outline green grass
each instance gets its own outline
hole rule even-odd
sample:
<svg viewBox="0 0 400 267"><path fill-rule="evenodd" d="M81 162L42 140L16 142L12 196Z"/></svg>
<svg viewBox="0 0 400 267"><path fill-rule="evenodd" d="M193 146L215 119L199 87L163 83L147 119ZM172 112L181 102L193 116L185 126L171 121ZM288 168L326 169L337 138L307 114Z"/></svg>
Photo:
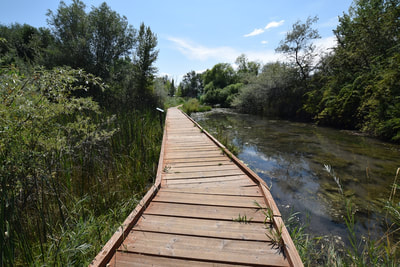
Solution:
<svg viewBox="0 0 400 267"><path fill-rule="evenodd" d="M191 98L183 103L182 108L183 111L190 116L192 112L203 112L210 111L212 108L209 106L205 106L200 104L200 103L197 99L193 98Z"/></svg>
<svg viewBox="0 0 400 267"><path fill-rule="evenodd" d="M77 76L81 79L88 79L90 84L97 82L81 72L65 69L46 71L42 70L34 79L26 77L11 69L0 72L0 111L1 115L0 144L0 266L87 266L127 216L133 209L155 179L162 137L162 130L159 124L158 114L153 111L128 111L112 114L101 110L97 104L89 99L74 98L69 95L70 90L80 90L75 85Z"/></svg>

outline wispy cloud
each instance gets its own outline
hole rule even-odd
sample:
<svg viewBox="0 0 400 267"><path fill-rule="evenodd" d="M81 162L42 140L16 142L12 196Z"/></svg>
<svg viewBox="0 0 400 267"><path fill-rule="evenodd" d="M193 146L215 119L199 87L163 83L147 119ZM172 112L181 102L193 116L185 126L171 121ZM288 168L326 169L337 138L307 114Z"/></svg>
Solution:
<svg viewBox="0 0 400 267"><path fill-rule="evenodd" d="M192 60L201 60L199 61L213 60L217 62L222 62L233 63L239 55L244 54L248 57L249 60L255 61L259 61L265 63L274 61L278 60L282 60L282 55L278 54L273 50L247 51L241 51L231 47L227 46L213 47L209 47L190 41L180 38L170 37L167 39L174 44L175 49L179 50L183 55Z"/></svg>
<svg viewBox="0 0 400 267"><path fill-rule="evenodd" d="M283 25L285 21L283 20L279 21L280 22L273 21L269 23L265 26L265 30L272 29L270 28L275 28Z"/></svg>
<svg viewBox="0 0 400 267"><path fill-rule="evenodd" d="M264 40L260 42L265 45L266 44L268 44L268 41Z"/></svg>
<svg viewBox="0 0 400 267"><path fill-rule="evenodd" d="M166 38L172 42L179 51L190 59L195 60L205 61L210 59L214 59L226 61L233 61L238 55L237 51L229 46L211 47L207 47L187 40L179 38L171 37Z"/></svg>
<svg viewBox="0 0 400 267"><path fill-rule="evenodd" d="M251 33L243 35L245 36L243 37L249 37L259 35L263 33L267 30L278 27L284 24L285 21L283 20L279 21L273 21L267 24L264 28L260 28L254 29Z"/></svg>
<svg viewBox="0 0 400 267"><path fill-rule="evenodd" d="M257 28L259 29L255 29L250 33L243 36L245 37L249 37L258 35L263 33L265 30L261 28Z"/></svg>

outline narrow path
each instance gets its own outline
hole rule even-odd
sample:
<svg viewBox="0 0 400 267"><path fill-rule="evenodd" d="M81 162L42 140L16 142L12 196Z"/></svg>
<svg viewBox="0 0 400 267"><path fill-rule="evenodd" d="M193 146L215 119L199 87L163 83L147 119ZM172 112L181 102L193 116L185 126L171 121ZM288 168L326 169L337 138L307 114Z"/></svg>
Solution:
<svg viewBox="0 0 400 267"><path fill-rule="evenodd" d="M303 266L298 253L283 223L278 210L267 187L263 181L192 120L175 107L168 110L161 154L156 182L132 213L92 262L93 266L128 266ZM272 218L268 218L257 208L256 203L271 210L273 214Z"/></svg>

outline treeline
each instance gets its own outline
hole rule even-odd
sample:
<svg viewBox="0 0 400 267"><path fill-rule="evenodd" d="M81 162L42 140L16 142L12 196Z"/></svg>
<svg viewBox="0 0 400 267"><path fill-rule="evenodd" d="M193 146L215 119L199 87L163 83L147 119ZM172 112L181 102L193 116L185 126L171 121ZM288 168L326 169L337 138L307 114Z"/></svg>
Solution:
<svg viewBox="0 0 400 267"><path fill-rule="evenodd" d="M108 85L108 89L100 91L98 87L91 87L85 96L90 96L104 107L109 108L121 107L142 108L155 104L157 100L153 96L154 76L157 70L153 65L158 55L156 35L143 22L138 29L128 24L127 18L116 13L105 2L98 7L92 7L91 12L86 12L86 5L78 0L74 0L68 7L62 0L56 12L48 11L47 16L48 28L36 28L29 25L13 24L9 26L1 25L0 30L1 45L0 50L1 59L0 64L3 68L12 65L17 66L20 71L31 72L35 66L43 66L46 70L59 66L67 66L74 69L81 69L100 78Z"/></svg>
<svg viewBox="0 0 400 267"><path fill-rule="evenodd" d="M339 18L339 26L333 31L337 44L331 51L322 53L317 51L313 41L321 37L313 26L317 21L318 17L310 17L304 22L299 21L295 23L275 51L285 54L289 61L269 63L261 67L257 62L249 62L243 54L235 62L238 67L236 72L230 64L219 64L201 74L190 72L186 75L178 88L178 95L197 97L204 103L226 107L234 107L242 112L315 122L321 125L326 125L340 128L360 130L377 137L400 143L400 48L399 44L400 32L400 4L398 0L365 0L354 2L349 11Z"/></svg>
<svg viewBox="0 0 400 267"><path fill-rule="evenodd" d="M57 10L47 12L48 27L37 28L24 24L0 25L0 266L87 266L121 223L134 208L154 178L159 155L162 133L155 107L160 104L160 94L156 90L154 63L158 56L156 35L142 23L137 29L130 25L125 17L121 16L104 3L88 12L84 3L78 0L74 0L69 6L61 1Z"/></svg>

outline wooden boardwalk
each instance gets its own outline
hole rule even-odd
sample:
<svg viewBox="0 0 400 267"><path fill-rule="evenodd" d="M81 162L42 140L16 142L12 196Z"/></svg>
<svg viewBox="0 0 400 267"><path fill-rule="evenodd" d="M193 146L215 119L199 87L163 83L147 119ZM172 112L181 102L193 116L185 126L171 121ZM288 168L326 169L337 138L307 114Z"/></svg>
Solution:
<svg viewBox="0 0 400 267"><path fill-rule="evenodd" d="M177 108L172 108L168 110L156 181L140 203L92 262L92 266L302 266L301 260L282 220L278 209L265 183L198 125ZM274 215L266 217L262 211L257 210L256 202L263 207L268 207Z"/></svg>

